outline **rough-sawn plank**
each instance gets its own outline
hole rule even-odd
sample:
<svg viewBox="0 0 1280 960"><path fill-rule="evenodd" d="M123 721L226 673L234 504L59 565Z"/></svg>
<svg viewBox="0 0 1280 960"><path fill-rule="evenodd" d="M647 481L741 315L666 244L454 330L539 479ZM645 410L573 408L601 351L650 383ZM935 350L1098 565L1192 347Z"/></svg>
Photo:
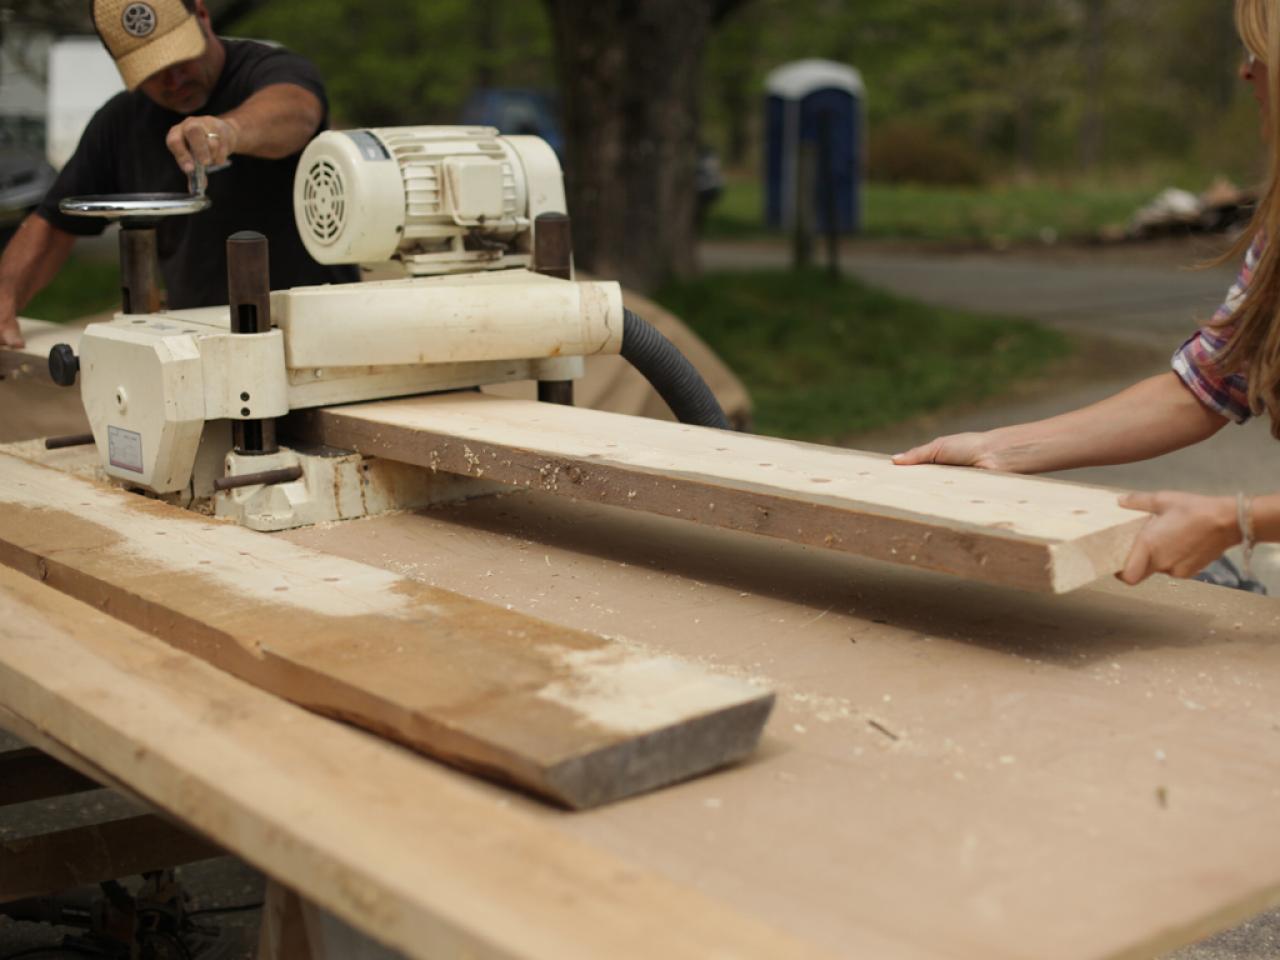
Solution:
<svg viewBox="0 0 1280 960"><path fill-rule="evenodd" d="M0 562L27 573L280 696L378 732L449 762L522 787L574 808L590 807L697 775L740 759L753 750L773 702L772 693L672 658L647 655L623 645L429 587L376 568L326 555L0 454Z"/></svg>
<svg viewBox="0 0 1280 960"><path fill-rule="evenodd" d="M497 792L347 727L307 713L39 583L0 567L0 722L142 798L407 957L485 960L637 960L657 956L678 960L764 960L777 957L817 960L829 955L694 890L566 836L553 825L558 811L533 812ZM921 960L917 952L875 951L894 960Z"/></svg>

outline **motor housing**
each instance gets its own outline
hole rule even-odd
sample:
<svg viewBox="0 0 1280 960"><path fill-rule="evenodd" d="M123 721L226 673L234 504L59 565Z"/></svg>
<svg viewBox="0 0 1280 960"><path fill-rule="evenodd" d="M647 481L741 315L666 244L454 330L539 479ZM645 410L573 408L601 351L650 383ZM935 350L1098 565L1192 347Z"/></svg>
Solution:
<svg viewBox="0 0 1280 960"><path fill-rule="evenodd" d="M308 251L320 263L376 265L397 262L413 275L464 272L529 265L534 221L541 212L566 212L563 176L558 159L545 141L532 136L503 136L490 127L423 126L322 132L303 152L295 178L294 207L298 230Z"/></svg>

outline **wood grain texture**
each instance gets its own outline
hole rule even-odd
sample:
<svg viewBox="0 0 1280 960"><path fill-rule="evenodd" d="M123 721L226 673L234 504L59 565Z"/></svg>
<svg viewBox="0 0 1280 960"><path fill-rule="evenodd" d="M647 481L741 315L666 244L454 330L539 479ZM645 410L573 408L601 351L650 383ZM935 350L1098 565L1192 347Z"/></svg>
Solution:
<svg viewBox="0 0 1280 960"><path fill-rule="evenodd" d="M100 789L100 784L35 749L23 748L0 754L0 807Z"/></svg>
<svg viewBox="0 0 1280 960"><path fill-rule="evenodd" d="M658 956L673 960L807 958L830 956L696 892L566 837L534 812L550 809L487 786L357 730L300 709L40 583L0 567L0 721L26 736L33 731L82 766L129 785L139 796L388 946L415 958L467 957L476 960L637 960ZM873 950L868 956L914 960L918 953Z"/></svg>
<svg viewBox="0 0 1280 960"><path fill-rule="evenodd" d="M742 911L851 960L897 954L867 945L876 937L949 960L1148 960L1280 902L1280 602L1161 576L1135 589L1110 581L1060 597L1015 591L847 555L528 492L399 517L364 520L345 530L314 528L285 535L311 547L373 562L427 582L582 629L618 631L644 649L706 661L737 675L759 677L779 693L758 759L730 772L580 815L547 819L565 833L635 864L693 884Z"/></svg>
<svg viewBox="0 0 1280 960"><path fill-rule="evenodd" d="M292 891L273 881L268 881L259 930L259 935L255 960L314 960L304 915L304 907L300 897Z"/></svg>
<svg viewBox="0 0 1280 960"><path fill-rule="evenodd" d="M78 390L55 386L49 375L47 359L49 350L59 341L77 345L82 331L78 324L59 325L19 318L20 327L28 343L24 350L0 350L0 408L6 412L0 420L0 443L89 432L89 428Z"/></svg>
<svg viewBox="0 0 1280 960"><path fill-rule="evenodd" d="M772 693L673 658L645 656L618 644L418 584L386 571L322 554L0 454L0 560L294 702L382 733L450 763L523 787L570 807L589 808L740 761L753 750L773 702Z"/></svg>
<svg viewBox="0 0 1280 960"><path fill-rule="evenodd" d="M51 350L57 343L69 343L78 354L78 343L82 331L79 325L63 325L25 318L19 318L19 327L26 343L22 349L7 349L0 351L0 379L14 379L54 385L48 367L48 358Z"/></svg>
<svg viewBox="0 0 1280 960"><path fill-rule="evenodd" d="M75 888L221 856L222 852L218 847L153 814L76 827L41 835L0 842L0 903L51 895Z"/></svg>
<svg viewBox="0 0 1280 960"><path fill-rule="evenodd" d="M1066 592L1120 570L1146 515L1119 508L1115 491L1050 480L934 466L896 467L884 456L565 407L471 394L416 398L317 410L294 416L293 430L312 441L551 494L634 509L948 573L968 579L1041 591Z"/></svg>

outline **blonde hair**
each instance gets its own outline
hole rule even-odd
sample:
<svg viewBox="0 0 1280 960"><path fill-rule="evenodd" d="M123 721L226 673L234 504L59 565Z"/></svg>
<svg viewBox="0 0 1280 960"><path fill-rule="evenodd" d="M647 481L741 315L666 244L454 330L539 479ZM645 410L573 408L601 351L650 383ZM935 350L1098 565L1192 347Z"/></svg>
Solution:
<svg viewBox="0 0 1280 960"><path fill-rule="evenodd" d="M1265 411L1270 415L1272 435L1280 439L1280 181L1280 4L1280 0L1235 0L1236 28L1247 51L1268 67L1268 113L1269 167L1265 188L1249 228L1223 259L1239 257L1261 236L1266 239L1243 301L1224 323L1234 328L1215 364L1221 373L1243 372L1247 377L1249 403L1255 415Z"/></svg>

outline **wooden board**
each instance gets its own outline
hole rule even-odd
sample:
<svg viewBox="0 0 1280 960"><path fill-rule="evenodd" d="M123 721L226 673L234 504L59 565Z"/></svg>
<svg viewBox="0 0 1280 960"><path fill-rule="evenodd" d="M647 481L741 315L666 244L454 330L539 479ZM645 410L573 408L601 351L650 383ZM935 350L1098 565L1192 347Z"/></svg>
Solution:
<svg viewBox="0 0 1280 960"><path fill-rule="evenodd" d="M589 807L669 784L740 760L753 750L774 699L769 691L679 660L644 655L619 644L436 590L376 568L319 553L0 454L0 562L38 578L283 697L385 734L446 761L515 784L572 807Z"/></svg>
<svg viewBox="0 0 1280 960"><path fill-rule="evenodd" d="M69 343L78 354L78 344L82 330L79 325L63 325L21 317L18 322L26 344L21 350L0 349L0 379L26 380L40 383L53 384L48 367L49 353L56 344Z"/></svg>
<svg viewBox="0 0 1280 960"><path fill-rule="evenodd" d="M1120 570L1146 515L1118 507L1116 491L1043 479L930 466L896 467L884 456L471 393L399 400L310 411L294 416L294 430L311 441L572 498L593 501L949 573L972 580L1063 593Z"/></svg>
<svg viewBox="0 0 1280 960"><path fill-rule="evenodd" d="M78 390L55 386L48 373L47 355L52 346L60 341L78 344L82 330L79 325L59 325L19 318L20 327L27 340L27 347L20 351L0 349L0 408L6 412L0 420L0 442L6 442L87 433L89 429Z"/></svg>
<svg viewBox="0 0 1280 960"><path fill-rule="evenodd" d="M151 803L387 945L415 958L469 957L475 960L638 960L659 955L670 960L820 958L825 953L724 907L711 898L565 836L549 821L540 821L536 811L550 809L480 783L352 728L303 711L29 578L0 568L0 722L58 745L57 750L106 778L121 781ZM868 954L891 960L918 956L891 951Z"/></svg>
<svg viewBox="0 0 1280 960"><path fill-rule="evenodd" d="M416 513L288 533L290 539L581 629L623 633L640 648L694 659L770 684L780 698L756 761L727 773L570 818L533 812L572 838L691 885L779 929L848 958L918 955L963 960L1148 960L1280 902L1280 601L1161 577L1133 590L1112 581L1059 597L1013 591L862 558L556 498L520 493Z"/></svg>
<svg viewBox="0 0 1280 960"><path fill-rule="evenodd" d="M35 749L24 748L0 753L0 807L100 789L100 784Z"/></svg>
<svg viewBox="0 0 1280 960"><path fill-rule="evenodd" d="M134 817L75 827L53 833L0 842L0 903L53 895L79 887L213 858L223 854L219 848L157 816L142 815Z"/></svg>

